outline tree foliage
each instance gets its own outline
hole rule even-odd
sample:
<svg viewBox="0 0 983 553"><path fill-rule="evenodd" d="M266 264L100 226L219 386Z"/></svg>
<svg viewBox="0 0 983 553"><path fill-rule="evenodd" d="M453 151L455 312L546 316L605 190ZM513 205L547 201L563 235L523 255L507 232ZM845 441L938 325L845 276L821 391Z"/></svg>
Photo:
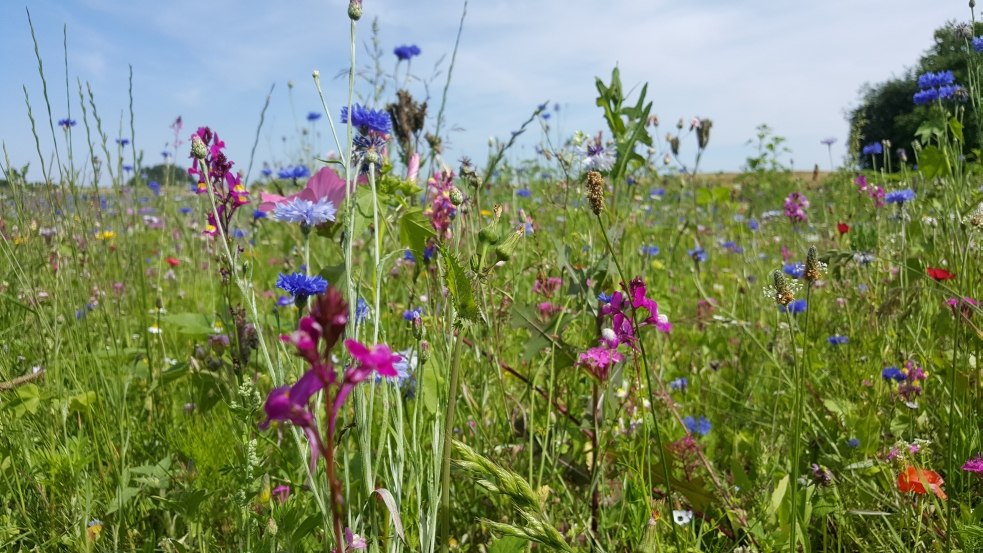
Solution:
<svg viewBox="0 0 983 553"><path fill-rule="evenodd" d="M901 75L877 84L866 84L861 88L859 105L851 110L847 116L851 129L850 144L861 146L875 142L889 141L892 164L897 168L899 161L899 149L905 149L909 163L913 162L912 143L921 124L931 117L930 106L916 106L913 102L913 96L918 90L917 80L919 75L928 72L951 70L955 76L957 84L968 86L970 62L980 55L973 52L970 43L972 37L983 34L983 23L977 23L974 29L970 24L951 21L934 31L934 43L912 67L906 68ZM965 118L967 151L980 147L979 128L975 114L970 114L972 106L963 102L960 107L966 109L969 116ZM870 163L870 159L864 159L858 150L850 153L858 158L861 163Z"/></svg>

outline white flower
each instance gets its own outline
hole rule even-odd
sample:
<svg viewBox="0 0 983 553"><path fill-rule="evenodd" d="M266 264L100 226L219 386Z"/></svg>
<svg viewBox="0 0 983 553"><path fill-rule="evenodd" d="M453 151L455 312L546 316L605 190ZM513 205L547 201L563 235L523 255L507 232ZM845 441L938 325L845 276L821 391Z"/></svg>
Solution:
<svg viewBox="0 0 983 553"><path fill-rule="evenodd" d="M673 510L673 519L676 524L682 526L690 523L693 517L693 511L689 510Z"/></svg>

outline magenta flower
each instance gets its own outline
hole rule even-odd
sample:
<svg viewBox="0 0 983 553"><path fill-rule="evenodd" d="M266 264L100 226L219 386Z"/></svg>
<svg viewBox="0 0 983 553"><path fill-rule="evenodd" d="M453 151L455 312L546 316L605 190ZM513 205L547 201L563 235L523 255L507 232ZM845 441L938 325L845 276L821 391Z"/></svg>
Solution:
<svg viewBox="0 0 983 553"><path fill-rule="evenodd" d="M457 212L457 207L451 202L450 193L454 186L454 173L450 171L444 171L429 178L427 189L431 204L425 211L433 227L441 237L447 239L451 237L450 226Z"/></svg>
<svg viewBox="0 0 983 553"><path fill-rule="evenodd" d="M808 199L802 194L798 192L792 192L787 197L784 203L784 213L793 224L803 222L807 220L807 215L804 211L810 206Z"/></svg>
<svg viewBox="0 0 983 553"><path fill-rule="evenodd" d="M607 380L610 368L615 364L623 360L623 356L618 351L604 347L595 347L589 349L579 355L578 364L584 367L594 376L602 382Z"/></svg>
<svg viewBox="0 0 983 553"><path fill-rule="evenodd" d="M965 463L961 468L965 471L970 472L983 476L983 456L979 456L969 459Z"/></svg>
<svg viewBox="0 0 983 553"><path fill-rule="evenodd" d="M387 345L379 344L370 347L353 340L349 339L344 342L347 349L357 363L356 368L349 369L344 380L356 383L366 379L374 372L386 377L398 377L398 372L394 365L401 360L399 355L393 353Z"/></svg>
<svg viewBox="0 0 983 553"><path fill-rule="evenodd" d="M265 430L272 421L288 421L299 427L306 428L311 427L314 421L314 416L308 406L309 401L312 396L323 388L326 383L332 380L329 371L322 366L316 365L309 370L292 386L284 386L274 389L268 397L264 409L268 418L259 426Z"/></svg>
<svg viewBox="0 0 983 553"><path fill-rule="evenodd" d="M271 495L275 499L280 503L284 503L288 498L290 494L290 487L286 485L280 485L272 489Z"/></svg>
<svg viewBox="0 0 983 553"><path fill-rule="evenodd" d="M671 324L666 316L659 314L657 302L647 297L646 283L639 277L635 277L628 285L628 290L632 297L631 304L640 317L646 317L638 322L638 327L653 325L661 332L667 333L671 331ZM635 339L634 327L631 316L631 311L628 307L625 297L621 291L616 291L609 302L601 307L600 314L604 316L612 316L612 324L613 330L620 343L625 343L633 346Z"/></svg>

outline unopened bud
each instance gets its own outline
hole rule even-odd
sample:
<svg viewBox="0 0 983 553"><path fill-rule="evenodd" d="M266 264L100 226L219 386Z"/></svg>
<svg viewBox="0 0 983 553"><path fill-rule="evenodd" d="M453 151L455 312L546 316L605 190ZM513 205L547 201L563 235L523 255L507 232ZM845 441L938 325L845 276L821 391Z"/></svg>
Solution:
<svg viewBox="0 0 983 553"><path fill-rule="evenodd" d="M362 4L362 0L350 0L348 8L348 14L349 18L353 21L357 21L361 18L363 13Z"/></svg>
<svg viewBox="0 0 983 553"><path fill-rule="evenodd" d="M318 79L320 78L320 72L318 69L314 69L312 72L312 77L317 80Z"/></svg>
<svg viewBox="0 0 983 553"><path fill-rule="evenodd" d="M501 235L495 227L497 225L493 222L490 226L480 229L478 236L480 241L485 244L494 245L500 241Z"/></svg>
<svg viewBox="0 0 983 553"><path fill-rule="evenodd" d="M448 192L448 197L451 203L455 206L460 206L464 201L464 197L463 193L460 189L453 185Z"/></svg>
<svg viewBox="0 0 983 553"><path fill-rule="evenodd" d="M208 149L201 137L196 134L192 136L191 145L191 153L193 157L200 160L204 160L208 153Z"/></svg>
<svg viewBox="0 0 983 553"><path fill-rule="evenodd" d="M773 273L773 282L775 294L775 299L778 304L786 306L790 304L795 298L794 293L785 276L782 271L776 269Z"/></svg>

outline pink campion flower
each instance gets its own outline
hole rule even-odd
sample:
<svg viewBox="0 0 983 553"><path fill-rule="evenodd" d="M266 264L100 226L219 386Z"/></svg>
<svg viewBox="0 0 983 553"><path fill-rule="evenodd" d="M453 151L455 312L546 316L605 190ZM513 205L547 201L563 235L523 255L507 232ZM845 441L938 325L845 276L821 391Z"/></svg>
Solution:
<svg viewBox="0 0 983 553"><path fill-rule="evenodd" d="M268 213L273 211L277 205L287 203L296 199L301 199L316 204L325 199L329 201L336 209L340 207L345 198L345 182L331 167L324 167L309 179L304 189L297 193L285 197L265 192L260 193L261 201L258 207L259 210Z"/></svg>
<svg viewBox="0 0 983 553"><path fill-rule="evenodd" d="M616 350L605 347L595 347L589 349L579 355L578 364L586 368L594 377L603 382L607 380L610 369L614 364L623 360L623 356Z"/></svg>

